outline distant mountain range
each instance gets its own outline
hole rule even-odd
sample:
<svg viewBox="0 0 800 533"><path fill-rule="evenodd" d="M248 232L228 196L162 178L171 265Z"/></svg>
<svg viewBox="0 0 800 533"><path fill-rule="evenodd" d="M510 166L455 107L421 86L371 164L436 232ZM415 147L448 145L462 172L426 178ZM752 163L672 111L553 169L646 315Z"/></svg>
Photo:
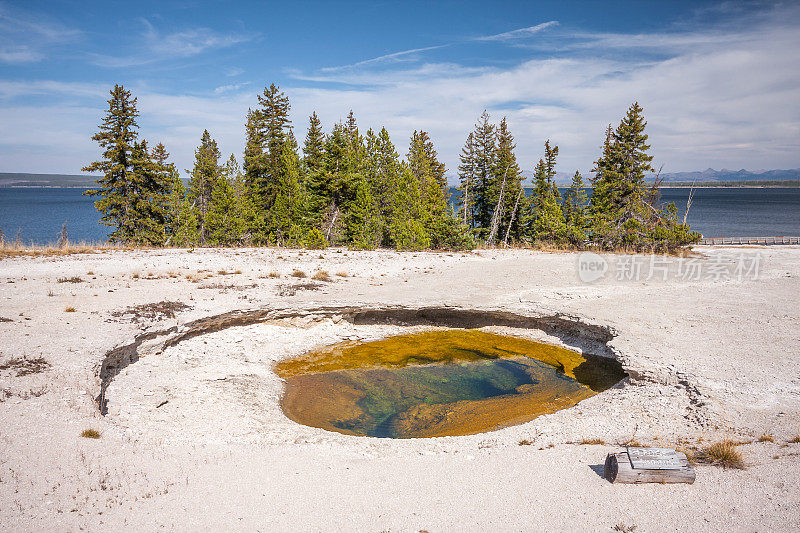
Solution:
<svg viewBox="0 0 800 533"><path fill-rule="evenodd" d="M765 181L800 180L800 168L796 169L780 170L763 170L749 171L744 169L736 170L730 170L726 169L716 170L709 168L702 171L667 173L663 173L661 176L665 182L688 182L695 181L710 182ZM655 178L654 174L651 178Z"/></svg>
<svg viewBox="0 0 800 533"><path fill-rule="evenodd" d="M800 180L800 169L776 170L765 170L749 171L744 169L736 170L724 169L720 170L708 169L701 171L666 173L661 175L665 184L674 183L690 183L694 181L704 183L721 182L740 182ZM51 174L13 173L0 173L0 187L66 187L89 188L95 187L98 176ZM560 185L570 184L572 177L571 173L559 172L556 176L556 182ZM532 177L532 172L523 170L523 176L529 181ZM457 177L451 175L447 177L449 183L454 185L457 181ZM653 180L656 174L651 174L648 179ZM584 179L588 183L589 176L584 175Z"/></svg>

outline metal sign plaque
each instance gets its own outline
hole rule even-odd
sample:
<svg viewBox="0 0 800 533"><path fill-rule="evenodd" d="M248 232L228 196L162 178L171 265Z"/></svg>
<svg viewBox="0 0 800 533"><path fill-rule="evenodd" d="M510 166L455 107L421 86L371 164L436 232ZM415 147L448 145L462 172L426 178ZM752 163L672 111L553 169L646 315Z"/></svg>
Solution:
<svg viewBox="0 0 800 533"><path fill-rule="evenodd" d="M681 469L683 465L681 461L681 454L672 449L666 448L654 448L628 447L626 448L632 468L637 469L645 469L666 470Z"/></svg>

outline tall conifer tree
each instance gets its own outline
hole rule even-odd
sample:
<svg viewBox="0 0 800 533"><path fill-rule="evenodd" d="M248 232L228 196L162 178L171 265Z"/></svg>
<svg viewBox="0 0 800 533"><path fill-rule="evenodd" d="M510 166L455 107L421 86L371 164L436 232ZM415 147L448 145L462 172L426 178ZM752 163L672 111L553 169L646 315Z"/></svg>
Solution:
<svg viewBox="0 0 800 533"><path fill-rule="evenodd" d="M628 247L637 249L670 250L699 240L699 234L692 232L688 226L679 222L674 204L658 205L658 193L645 185L645 174L653 170L651 163L653 157L649 155L648 135L644 132L646 124L640 105L636 101L630 107L617 128L612 132L609 126L601 156L595 163L594 189L589 210L591 239L599 245L608 248Z"/></svg>
<svg viewBox="0 0 800 533"><path fill-rule="evenodd" d="M134 158L141 160L141 150L134 154L138 132L138 125L136 120L139 115L136 107L137 101L122 85L116 85L110 92L109 106L97 133L91 137L103 150L103 158L88 165L81 170L85 172L102 172L103 176L98 181L99 188L86 191L86 195L100 197L94 204L101 213L101 223L114 228L108 239L113 242L132 243L138 242L137 229L141 217L146 215L140 212L143 206L142 194L147 195L147 191L140 186L134 168L136 162Z"/></svg>
<svg viewBox="0 0 800 533"><path fill-rule="evenodd" d="M523 177L514 152L516 146L505 117L501 121L497 131L497 154L496 158L494 191L492 197L496 209L499 203L498 237L507 236L514 241L520 240L524 234L520 220L520 210L525 208L526 200L522 186ZM502 202L500 197L502 191Z"/></svg>
<svg viewBox="0 0 800 533"><path fill-rule="evenodd" d="M474 137L474 133L470 132L460 155L460 163L458 167L459 185L460 196L459 200L460 210L460 217L465 225L470 228L474 228L475 219L474 214L474 196L476 177L476 161Z"/></svg>
<svg viewBox="0 0 800 533"><path fill-rule="evenodd" d="M475 170L475 178L473 200L476 225L482 235L486 235L491 224L492 215L494 208L493 200L497 180L495 171L497 166L496 130L494 125L490 123L488 113L484 111L475 127L473 138L474 144Z"/></svg>
<svg viewBox="0 0 800 533"><path fill-rule="evenodd" d="M573 177L571 185L565 195L562 206L565 222L567 229L567 238L570 243L576 246L582 246L586 238L586 220L585 213L587 197L584 187L583 178L579 171L576 171Z"/></svg>
<svg viewBox="0 0 800 533"><path fill-rule="evenodd" d="M195 151L195 161L193 169L185 171L190 174L188 194L189 201L194 207L198 223L198 236L200 244L205 244L208 240L210 230L207 220L211 205L214 187L218 184L220 175L222 171L219 162L221 154L214 139L212 139L208 131L204 130L201 139L201 143Z"/></svg>

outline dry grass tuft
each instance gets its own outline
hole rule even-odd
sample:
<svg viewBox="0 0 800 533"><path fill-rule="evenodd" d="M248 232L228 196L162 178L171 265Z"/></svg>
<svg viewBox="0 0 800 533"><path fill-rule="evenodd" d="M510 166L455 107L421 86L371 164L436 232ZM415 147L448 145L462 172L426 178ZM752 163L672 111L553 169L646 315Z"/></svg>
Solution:
<svg viewBox="0 0 800 533"><path fill-rule="evenodd" d="M333 280L332 279L327 271L321 270L315 273L312 278L313 280L326 282L330 282Z"/></svg>
<svg viewBox="0 0 800 533"><path fill-rule="evenodd" d="M80 283L84 281L81 278L77 276L67 278L67 277L58 278L57 281L59 283Z"/></svg>
<svg viewBox="0 0 800 533"><path fill-rule="evenodd" d="M338 277L342 277L344 278L348 277L348 274L345 272L341 271L336 274Z"/></svg>
<svg viewBox="0 0 800 533"><path fill-rule="evenodd" d="M604 445L607 443L602 439L597 438L587 439L585 438L581 440L580 444L585 445Z"/></svg>
<svg viewBox="0 0 800 533"><path fill-rule="evenodd" d="M745 464L742 454L738 451L736 442L729 440L724 440L709 445L701 450L698 459L702 462L726 468L745 469Z"/></svg>
<svg viewBox="0 0 800 533"><path fill-rule="evenodd" d="M800 443L800 434L798 434L788 441L790 443Z"/></svg>
<svg viewBox="0 0 800 533"><path fill-rule="evenodd" d="M76 310L75 308L71 306L67 306L64 310L66 312L76 312Z"/></svg>
<svg viewBox="0 0 800 533"><path fill-rule="evenodd" d="M81 437L93 439L99 439L101 436L100 432L94 429L89 428L82 431L80 435Z"/></svg>
<svg viewBox="0 0 800 533"><path fill-rule="evenodd" d="M271 271L267 276L269 278L280 278L281 276L279 272L275 271Z"/></svg>
<svg viewBox="0 0 800 533"><path fill-rule="evenodd" d="M291 274L292 277L299 278L303 278L307 277L305 272L295 269Z"/></svg>
<svg viewBox="0 0 800 533"><path fill-rule="evenodd" d="M775 442L774 438L771 434L767 433L765 433L758 438L758 442L768 442L773 443Z"/></svg>
<svg viewBox="0 0 800 533"><path fill-rule="evenodd" d="M518 443L519 446L528 446L533 444L533 442L527 439L522 439L524 440L520 440Z"/></svg>

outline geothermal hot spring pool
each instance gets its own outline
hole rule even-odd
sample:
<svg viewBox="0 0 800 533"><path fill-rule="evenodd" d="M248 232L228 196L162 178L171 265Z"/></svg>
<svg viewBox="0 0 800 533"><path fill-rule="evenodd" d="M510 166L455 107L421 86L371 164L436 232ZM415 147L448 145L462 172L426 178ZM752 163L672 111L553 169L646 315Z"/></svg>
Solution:
<svg viewBox="0 0 800 533"><path fill-rule="evenodd" d="M281 405L287 416L298 423L350 435L396 438L428 437L473 434L530 421L540 415L567 408L618 383L625 375L620 364L611 358L580 354L564 348L520 338L499 335L477 330L445 330L390 337L375 342L337 344L281 362L276 367L277 374L287 382Z"/></svg>

